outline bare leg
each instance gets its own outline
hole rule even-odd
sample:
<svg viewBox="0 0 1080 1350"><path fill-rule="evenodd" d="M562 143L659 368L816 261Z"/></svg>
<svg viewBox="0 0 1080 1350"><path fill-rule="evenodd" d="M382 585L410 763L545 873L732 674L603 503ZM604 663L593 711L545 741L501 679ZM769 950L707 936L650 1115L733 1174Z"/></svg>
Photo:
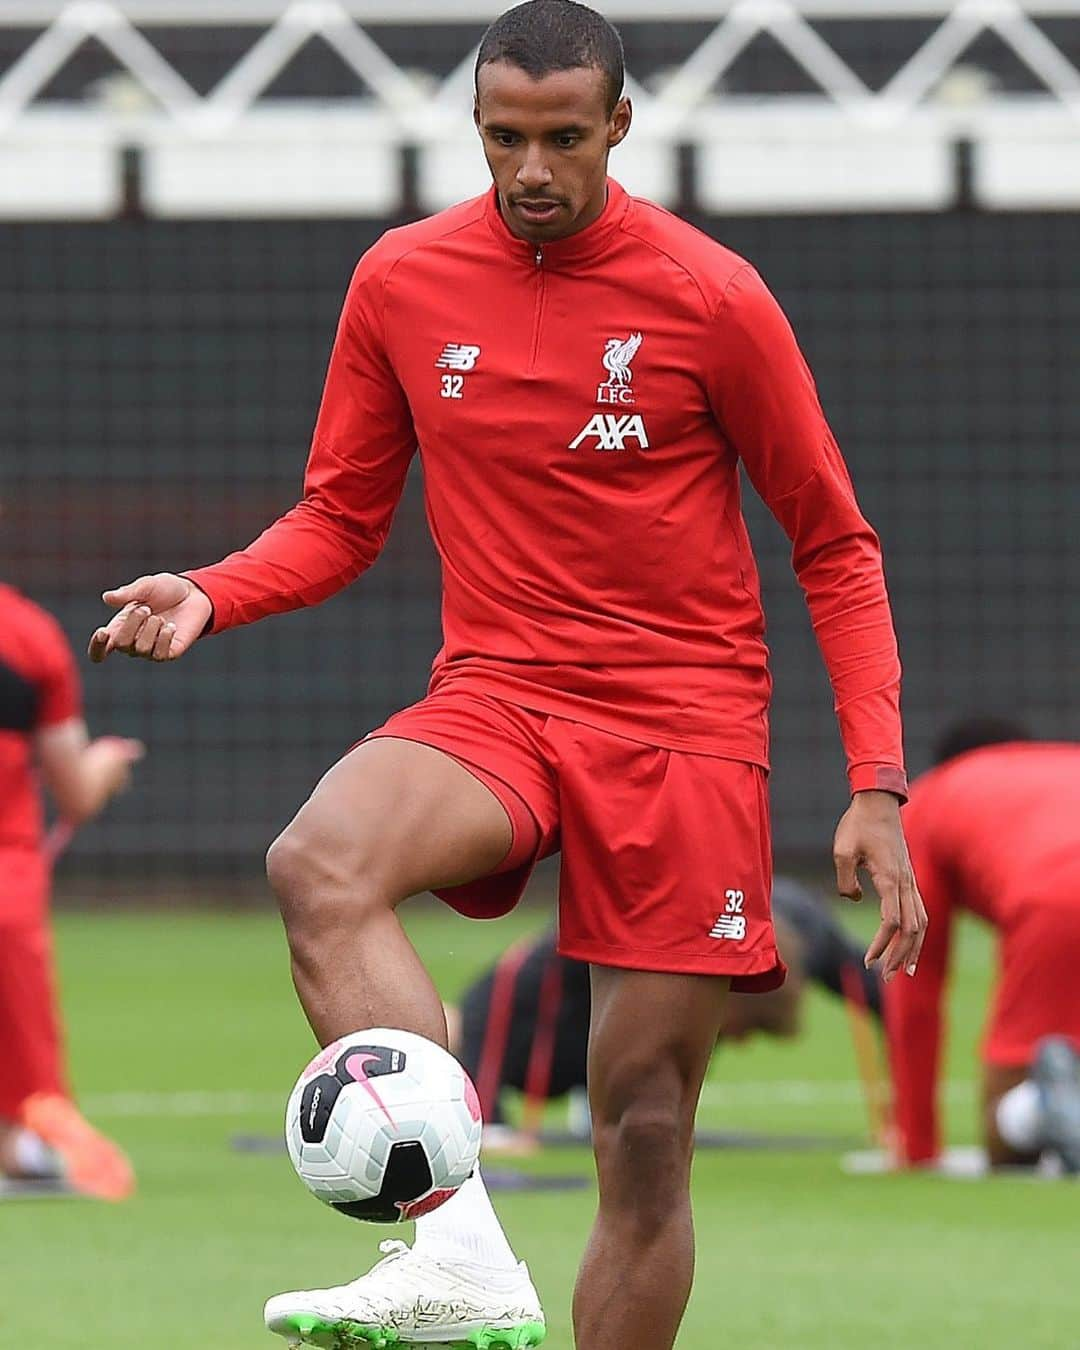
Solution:
<svg viewBox="0 0 1080 1350"><path fill-rule="evenodd" d="M428 889L463 883L493 871L509 852L512 836L508 816L491 791L449 756L427 746L404 740L382 738L363 743L330 770L267 855L268 876L280 903L290 948L294 981L303 1008L322 1045L365 1026L390 1025L418 1033L446 1045L447 1031L441 1000L394 912L401 900Z"/></svg>
<svg viewBox="0 0 1080 1350"><path fill-rule="evenodd" d="M1031 1071L1030 1066L1009 1067L986 1064L984 1068L983 1097L983 1116L984 1136L990 1167L1017 1166L1033 1166L1039 1161L1039 1150L1032 1152L1019 1152L1001 1137L997 1119L997 1109L1000 1099L1012 1088L1029 1078Z"/></svg>
<svg viewBox="0 0 1080 1350"><path fill-rule="evenodd" d="M713 977L636 972L594 967L589 1064L589 1087L599 1184L599 1208L574 1293L575 1342L583 1350L671 1350L688 1298L693 1276L694 1246L689 1187L694 1118L703 1077L716 1039L729 980Z"/></svg>
<svg viewBox="0 0 1080 1350"><path fill-rule="evenodd" d="M0 1175L13 1176L19 1176L20 1170L15 1154L15 1144L18 1128L15 1123L0 1119Z"/></svg>

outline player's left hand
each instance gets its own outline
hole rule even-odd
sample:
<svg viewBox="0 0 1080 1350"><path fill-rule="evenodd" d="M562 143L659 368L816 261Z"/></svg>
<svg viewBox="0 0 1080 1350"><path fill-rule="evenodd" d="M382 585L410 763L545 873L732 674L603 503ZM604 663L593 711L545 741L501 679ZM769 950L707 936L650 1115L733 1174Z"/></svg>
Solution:
<svg viewBox="0 0 1080 1350"><path fill-rule="evenodd" d="M858 902L863 897L858 875L860 867L868 873L881 901L881 924L867 950L864 963L869 967L877 962L886 983L901 969L914 976L927 925L927 914L917 887L901 824L898 798L882 791L858 791L838 824L833 845L838 889L843 896Z"/></svg>

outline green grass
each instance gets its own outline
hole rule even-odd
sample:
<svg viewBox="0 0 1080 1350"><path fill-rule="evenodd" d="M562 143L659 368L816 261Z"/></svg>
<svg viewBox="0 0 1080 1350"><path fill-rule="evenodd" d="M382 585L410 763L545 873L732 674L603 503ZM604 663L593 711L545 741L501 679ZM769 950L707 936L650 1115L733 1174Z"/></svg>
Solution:
<svg viewBox="0 0 1080 1350"><path fill-rule="evenodd" d="M351 1223L323 1209L302 1190L284 1157L236 1154L228 1145L234 1133L277 1133L286 1092L313 1047L291 990L279 925L267 915L64 915L57 925L75 1085L89 1112L131 1151L140 1177L140 1194L122 1207L69 1201L0 1205L0 1327L6 1346L44 1350L228 1347L274 1350L260 1323L261 1303L270 1292L350 1279L370 1262L387 1231ZM841 1174L838 1153L701 1153L694 1183L698 1238L698 1281L679 1342L680 1350L716 1350L720 1346L825 1348L1070 1347L1080 1344L1076 1279L1080 1188L1010 1179L965 1183L924 1176L854 1178ZM710 1077L702 1122L720 1127L861 1137L865 1129L844 1013L825 997L810 999L804 1036L794 1044L751 1044L717 1053ZM570 1350L569 1293L595 1201L591 1191L499 1197L506 1227L533 1270L548 1310L551 1350ZM975 1050L991 959L987 938L971 925L959 941L950 1066L950 1138L973 1139ZM536 909L497 924L472 925L419 903L408 918L414 938L449 997L514 936L545 919ZM592 1174L586 1151L558 1151L523 1166ZM175 1113L161 1113L162 1094L168 1094Z"/></svg>

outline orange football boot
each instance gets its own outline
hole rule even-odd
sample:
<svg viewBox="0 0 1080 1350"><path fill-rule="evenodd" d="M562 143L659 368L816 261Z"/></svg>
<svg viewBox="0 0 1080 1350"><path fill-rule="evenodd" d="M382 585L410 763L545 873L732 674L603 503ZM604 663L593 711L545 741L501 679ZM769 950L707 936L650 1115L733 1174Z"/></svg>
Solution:
<svg viewBox="0 0 1080 1350"><path fill-rule="evenodd" d="M20 1113L21 1123L51 1147L62 1161L66 1178L73 1188L86 1195L112 1201L119 1201L129 1197L135 1190L134 1171L127 1157L118 1146L91 1126L71 1101L57 1094L36 1093L23 1103Z"/></svg>

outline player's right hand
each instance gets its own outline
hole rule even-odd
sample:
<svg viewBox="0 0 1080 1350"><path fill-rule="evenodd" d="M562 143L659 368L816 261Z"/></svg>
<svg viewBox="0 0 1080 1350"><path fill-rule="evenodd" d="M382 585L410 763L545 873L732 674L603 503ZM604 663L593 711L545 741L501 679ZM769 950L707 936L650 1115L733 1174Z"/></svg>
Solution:
<svg viewBox="0 0 1080 1350"><path fill-rule="evenodd" d="M92 662L101 663L111 652L120 652L157 662L175 660L185 652L203 632L213 613L210 598L192 582L176 574L161 573L142 577L122 587L104 592L103 601L118 610L108 624L95 630L87 651Z"/></svg>

